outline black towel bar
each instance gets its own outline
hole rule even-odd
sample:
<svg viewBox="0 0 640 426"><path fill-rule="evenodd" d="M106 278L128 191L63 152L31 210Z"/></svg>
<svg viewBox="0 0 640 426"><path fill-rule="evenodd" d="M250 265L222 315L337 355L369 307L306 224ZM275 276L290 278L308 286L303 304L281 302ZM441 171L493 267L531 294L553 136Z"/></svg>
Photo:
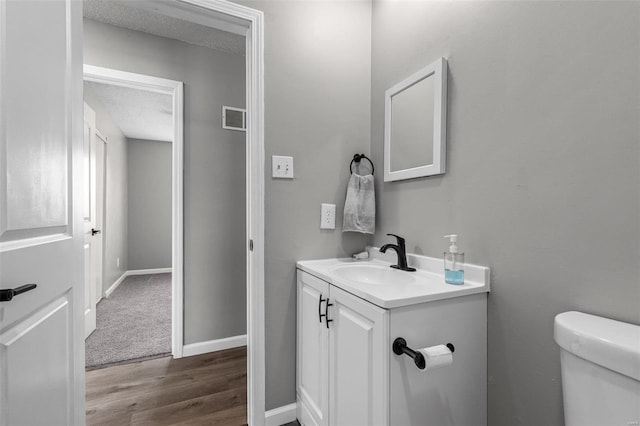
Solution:
<svg viewBox="0 0 640 426"><path fill-rule="evenodd" d="M371 173L373 176L374 172L374 166L371 160L364 154L355 154L352 160L351 161L349 168L350 169L350 173L353 174L352 167L354 162L359 164L361 160L364 159L368 160L371 166Z"/></svg>

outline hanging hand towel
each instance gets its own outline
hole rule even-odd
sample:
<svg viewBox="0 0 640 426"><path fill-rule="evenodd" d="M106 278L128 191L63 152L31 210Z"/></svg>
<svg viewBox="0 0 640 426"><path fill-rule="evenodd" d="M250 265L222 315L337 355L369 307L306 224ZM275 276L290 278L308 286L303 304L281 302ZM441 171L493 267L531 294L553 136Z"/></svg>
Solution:
<svg viewBox="0 0 640 426"><path fill-rule="evenodd" d="M348 183L344 211L343 227L342 232L359 232L367 234L375 234L375 200L374 177L372 174L363 176L352 173Z"/></svg>

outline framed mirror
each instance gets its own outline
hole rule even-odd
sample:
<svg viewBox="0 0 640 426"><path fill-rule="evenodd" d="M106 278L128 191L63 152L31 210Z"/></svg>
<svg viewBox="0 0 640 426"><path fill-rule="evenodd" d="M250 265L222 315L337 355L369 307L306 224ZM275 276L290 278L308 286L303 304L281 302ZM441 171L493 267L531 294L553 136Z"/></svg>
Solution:
<svg viewBox="0 0 640 426"><path fill-rule="evenodd" d="M384 181L394 181L441 174L445 173L447 90L447 61L443 57L433 63L413 74L385 91L384 167Z"/></svg>

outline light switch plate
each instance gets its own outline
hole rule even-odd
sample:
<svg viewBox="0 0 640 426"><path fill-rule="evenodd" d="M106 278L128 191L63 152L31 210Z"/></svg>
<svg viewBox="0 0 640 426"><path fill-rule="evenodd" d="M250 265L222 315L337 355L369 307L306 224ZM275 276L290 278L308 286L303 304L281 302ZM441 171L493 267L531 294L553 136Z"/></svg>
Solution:
<svg viewBox="0 0 640 426"><path fill-rule="evenodd" d="M335 229L336 206L335 204L331 204L321 203L321 216L320 229Z"/></svg>
<svg viewBox="0 0 640 426"><path fill-rule="evenodd" d="M293 179L294 175L293 162L293 157L285 156L277 156L273 155L272 158L272 177L274 178Z"/></svg>

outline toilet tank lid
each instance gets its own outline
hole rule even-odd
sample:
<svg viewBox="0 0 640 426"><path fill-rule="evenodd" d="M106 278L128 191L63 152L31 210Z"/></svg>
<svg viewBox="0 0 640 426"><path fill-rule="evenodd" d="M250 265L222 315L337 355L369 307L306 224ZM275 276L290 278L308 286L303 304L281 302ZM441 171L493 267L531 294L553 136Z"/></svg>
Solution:
<svg viewBox="0 0 640 426"><path fill-rule="evenodd" d="M574 311L560 313L555 317L554 332L555 340L559 346L579 357L640 381L640 326L597 316Z"/></svg>

